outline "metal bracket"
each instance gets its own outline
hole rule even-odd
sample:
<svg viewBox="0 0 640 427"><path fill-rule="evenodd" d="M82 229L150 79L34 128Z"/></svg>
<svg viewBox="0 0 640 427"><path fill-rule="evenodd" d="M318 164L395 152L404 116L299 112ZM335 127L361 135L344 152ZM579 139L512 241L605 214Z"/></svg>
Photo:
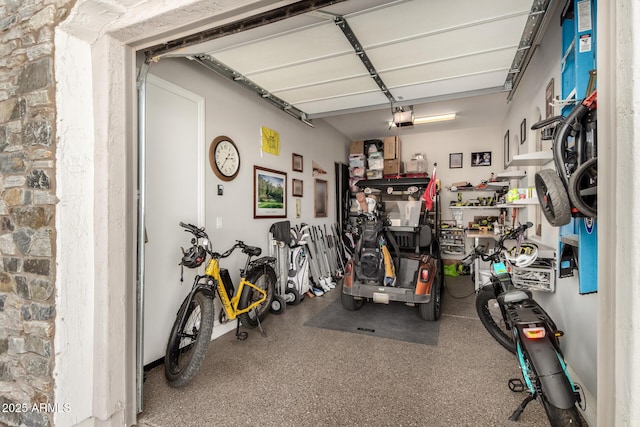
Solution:
<svg viewBox="0 0 640 427"><path fill-rule="evenodd" d="M188 57L196 62L217 73L231 81L257 94L263 99L283 111L311 127L315 127L305 112L288 103L260 86L241 74L219 61L209 55L196 55Z"/></svg>
<svg viewBox="0 0 640 427"><path fill-rule="evenodd" d="M351 44L356 54L360 59L371 77L375 82L383 93L393 105L397 102L379 75L378 72L367 55L364 49L353 31L344 17L340 16L336 16L334 19L335 24L340 28L347 39Z"/></svg>

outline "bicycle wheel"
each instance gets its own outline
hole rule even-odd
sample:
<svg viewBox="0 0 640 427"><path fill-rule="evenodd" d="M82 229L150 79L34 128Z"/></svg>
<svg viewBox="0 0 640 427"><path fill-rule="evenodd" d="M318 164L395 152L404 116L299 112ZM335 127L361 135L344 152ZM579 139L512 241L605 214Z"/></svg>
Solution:
<svg viewBox="0 0 640 427"><path fill-rule="evenodd" d="M483 325L494 339L505 348L512 353L516 354L516 345L512 335L511 331L507 329L498 303L495 296L493 289L481 289L476 296L476 311Z"/></svg>
<svg viewBox="0 0 640 427"><path fill-rule="evenodd" d="M582 164L570 177L568 190L571 203L585 216L595 218L597 217L597 158L593 158Z"/></svg>
<svg viewBox="0 0 640 427"><path fill-rule="evenodd" d="M582 419L577 408L574 406L568 409L561 409L554 406L543 397L541 400L551 426L552 427L561 427L574 426L579 427L583 426Z"/></svg>
<svg viewBox="0 0 640 427"><path fill-rule="evenodd" d="M176 387L182 387L191 381L203 362L211 336L214 322L213 301L198 291L188 305L186 299L179 310L172 328L167 346L164 364L165 370L165 376L171 386ZM182 323L181 320L186 309L186 313Z"/></svg>
<svg viewBox="0 0 640 427"><path fill-rule="evenodd" d="M557 227L568 224L571 219L571 209L568 196L560 179L554 170L546 169L535 174L535 182L536 190L541 208L546 218L551 225Z"/></svg>
<svg viewBox="0 0 640 427"><path fill-rule="evenodd" d="M247 280L267 293L266 300L254 309L240 315L239 318L243 325L248 328L254 328L258 326L258 319L262 321L270 309L274 297L275 291L276 275L272 267L267 265L263 265L250 270L247 275ZM262 294L248 286L244 286L239 302L238 308L243 309L262 298Z"/></svg>

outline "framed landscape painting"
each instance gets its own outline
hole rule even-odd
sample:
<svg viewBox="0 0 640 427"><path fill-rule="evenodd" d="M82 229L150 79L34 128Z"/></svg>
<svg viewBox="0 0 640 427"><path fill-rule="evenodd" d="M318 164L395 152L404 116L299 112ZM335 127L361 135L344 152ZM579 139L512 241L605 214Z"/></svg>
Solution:
<svg viewBox="0 0 640 427"><path fill-rule="evenodd" d="M258 166L254 166L254 218L286 218L287 214L287 173L265 168Z"/></svg>

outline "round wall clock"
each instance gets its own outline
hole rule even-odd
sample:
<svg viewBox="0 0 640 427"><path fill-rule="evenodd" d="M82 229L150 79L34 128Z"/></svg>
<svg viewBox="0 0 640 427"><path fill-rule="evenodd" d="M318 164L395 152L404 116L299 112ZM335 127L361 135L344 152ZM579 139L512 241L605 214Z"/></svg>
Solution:
<svg viewBox="0 0 640 427"><path fill-rule="evenodd" d="M212 170L222 181L231 181L237 176L240 166L240 155L237 147L231 139L225 136L219 136L214 139L210 146L209 153L209 159Z"/></svg>

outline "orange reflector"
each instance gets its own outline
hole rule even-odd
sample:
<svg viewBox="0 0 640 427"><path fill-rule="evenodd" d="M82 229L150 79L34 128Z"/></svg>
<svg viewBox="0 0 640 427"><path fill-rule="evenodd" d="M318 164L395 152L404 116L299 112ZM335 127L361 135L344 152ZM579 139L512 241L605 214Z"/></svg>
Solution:
<svg viewBox="0 0 640 427"><path fill-rule="evenodd" d="M527 338L532 339L540 339L545 337L546 336L546 332L544 327L535 327L531 328L523 328L523 332Z"/></svg>

